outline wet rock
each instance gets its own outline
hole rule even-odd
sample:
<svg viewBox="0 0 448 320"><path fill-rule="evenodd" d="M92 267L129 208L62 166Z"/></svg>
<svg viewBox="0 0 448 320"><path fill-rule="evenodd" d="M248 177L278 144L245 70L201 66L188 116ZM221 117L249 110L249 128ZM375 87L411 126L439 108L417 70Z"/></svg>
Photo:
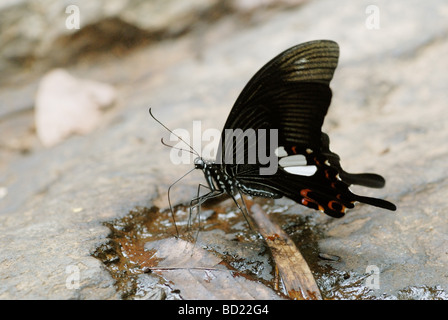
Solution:
<svg viewBox="0 0 448 320"><path fill-rule="evenodd" d="M145 244L145 250L156 250L155 255L161 260L155 268L154 272L158 273L176 289L179 290L183 299L201 299L205 300L212 299L258 299L262 300L271 299L280 299L280 297L271 289L259 282L249 280L245 277L241 276L220 264L221 260L212 253L204 249L199 245L173 238L170 238L153 242L149 242Z"/></svg>

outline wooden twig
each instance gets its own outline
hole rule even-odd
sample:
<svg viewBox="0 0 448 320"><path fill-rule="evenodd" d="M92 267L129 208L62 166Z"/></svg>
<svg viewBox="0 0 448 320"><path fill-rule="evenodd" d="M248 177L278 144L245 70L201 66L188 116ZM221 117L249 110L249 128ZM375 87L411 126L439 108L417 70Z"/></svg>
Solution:
<svg viewBox="0 0 448 320"><path fill-rule="evenodd" d="M321 294L309 267L299 250L294 243L284 231L276 224L271 221L266 213L258 204L253 204L250 209L252 213L251 217L258 228L258 230L265 240L271 251L279 273L288 295L293 299L322 300Z"/></svg>

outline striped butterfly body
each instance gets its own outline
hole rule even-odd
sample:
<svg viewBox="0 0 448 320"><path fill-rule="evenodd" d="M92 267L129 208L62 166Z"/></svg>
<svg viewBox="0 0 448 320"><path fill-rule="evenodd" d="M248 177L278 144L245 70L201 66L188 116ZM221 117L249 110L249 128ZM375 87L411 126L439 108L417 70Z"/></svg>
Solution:
<svg viewBox="0 0 448 320"><path fill-rule="evenodd" d="M237 99L227 119L221 137L217 159L213 162L204 160L200 157L195 159L195 168L203 171L210 192L193 200L192 205L199 205L208 199L224 193L229 193L237 204L234 195L238 193L269 198L287 197L303 205L323 212L337 218L344 216L346 209L353 208L356 201L390 210L396 210L395 205L385 200L353 194L348 187L353 184L376 188L382 188L385 184L384 178L379 175L371 173L353 174L345 172L340 165L340 159L338 155L330 151L328 135L322 132L321 128L330 103L332 95L329 85L338 63L339 49L337 43L327 40L318 40L297 45L283 52L271 60L255 74L245 87ZM239 145L232 142L243 138L248 129L256 135L256 140L271 141L272 132L276 133L277 143L267 146L267 154L276 156L277 169L271 174L261 174L260 169L266 168L267 164L257 159L251 162L246 161L251 153L257 152L257 146L249 141ZM234 131L231 140L226 135L230 128ZM237 157L242 152L245 157Z"/></svg>

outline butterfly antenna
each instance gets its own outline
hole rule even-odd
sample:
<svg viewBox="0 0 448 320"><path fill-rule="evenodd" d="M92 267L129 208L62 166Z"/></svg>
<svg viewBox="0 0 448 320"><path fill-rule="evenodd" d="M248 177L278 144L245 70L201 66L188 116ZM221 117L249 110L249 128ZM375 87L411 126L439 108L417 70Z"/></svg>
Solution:
<svg viewBox="0 0 448 320"><path fill-rule="evenodd" d="M170 192L172 187L178 182L193 171L196 169L194 168L193 168L190 170L178 179L168 187L168 201L172 217L176 232L177 236L178 238L179 236L179 232L177 226L173 209L170 198Z"/></svg>
<svg viewBox="0 0 448 320"><path fill-rule="evenodd" d="M176 147L168 144L165 142L164 142L163 138L161 138L161 142L163 145L173 149L182 151L191 152L189 153L197 155L193 150L189 150L181 148Z"/></svg>
<svg viewBox="0 0 448 320"><path fill-rule="evenodd" d="M181 141L185 143L190 149L192 153L198 156L200 156L198 152L197 151L193 149L193 147L183 140L180 136L176 134L171 130L167 127L152 114L151 108L149 108L149 113L152 118L168 131L175 136Z"/></svg>

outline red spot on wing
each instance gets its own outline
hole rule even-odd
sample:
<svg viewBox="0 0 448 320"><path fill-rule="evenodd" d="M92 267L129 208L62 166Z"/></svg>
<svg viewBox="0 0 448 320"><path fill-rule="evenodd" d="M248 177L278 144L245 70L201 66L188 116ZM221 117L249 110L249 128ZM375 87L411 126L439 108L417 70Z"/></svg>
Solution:
<svg viewBox="0 0 448 320"><path fill-rule="evenodd" d="M328 207L333 210L338 212L343 213L345 212L346 207L339 202L332 200L328 202Z"/></svg>
<svg viewBox="0 0 448 320"><path fill-rule="evenodd" d="M315 200L311 198L308 194L312 192L312 190L310 189L304 189L300 190L300 195L302 196L301 203L306 206L310 208L322 211L325 211L323 207Z"/></svg>
<svg viewBox="0 0 448 320"><path fill-rule="evenodd" d="M311 189L302 189L301 191L300 189L300 194L301 196L306 198L309 192L313 192L312 191Z"/></svg>

